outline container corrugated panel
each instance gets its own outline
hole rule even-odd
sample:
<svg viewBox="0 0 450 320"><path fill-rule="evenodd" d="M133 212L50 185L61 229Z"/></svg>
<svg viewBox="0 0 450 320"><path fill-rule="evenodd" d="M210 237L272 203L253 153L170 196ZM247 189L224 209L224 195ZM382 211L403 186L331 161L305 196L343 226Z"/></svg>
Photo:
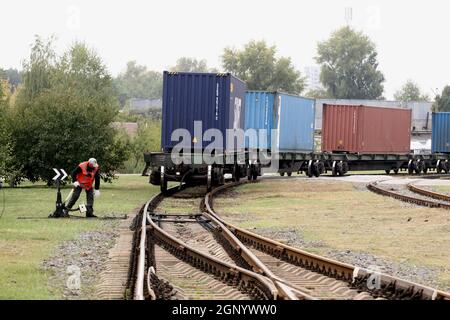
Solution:
<svg viewBox="0 0 450 320"><path fill-rule="evenodd" d="M431 131L431 116L432 102L423 102L411 101L407 102L397 101L373 100L352 99L316 99L316 121L315 126L317 131L322 128L322 110L324 104L339 105L351 105L358 106L363 105L375 107L400 108L401 109L407 108L412 110L412 127L413 131Z"/></svg>
<svg viewBox="0 0 450 320"><path fill-rule="evenodd" d="M450 153L450 112L443 112L439 113L432 113L432 153Z"/></svg>
<svg viewBox="0 0 450 320"><path fill-rule="evenodd" d="M259 138L259 129L267 129L266 134L264 138L257 141L250 139L246 139L247 147L253 149L272 149L272 138L276 142L276 146L280 152L299 151L311 152L314 148L314 117L315 113L314 100L293 95L277 92L249 91L246 95L246 113L245 117L246 121L245 129L256 129ZM277 135L273 137L271 134L273 129L278 129Z"/></svg>
<svg viewBox="0 0 450 320"><path fill-rule="evenodd" d="M298 151L311 152L314 150L314 130L315 108L315 101L312 99L281 93L277 93L275 99L276 119L277 123L276 128L278 128L277 147L280 152Z"/></svg>
<svg viewBox="0 0 450 320"><path fill-rule="evenodd" d="M411 130L411 110L407 109L400 109L364 106L338 105L334 105L324 104L323 109L322 140L322 151L331 152L370 153L402 154L410 152Z"/></svg>
<svg viewBox="0 0 450 320"><path fill-rule="evenodd" d="M202 141L203 134L209 129L218 129L223 135L223 143L219 149L226 150L226 129L244 129L245 92L246 88L245 83L228 73L224 74L206 73L169 72L165 71L163 75L162 135L162 147L164 151L169 151L179 143L179 141L172 141L171 136L175 129L187 129L193 140L182 145L197 150L203 149L209 145L209 141ZM202 132L194 132L194 121L202 121Z"/></svg>
<svg viewBox="0 0 450 320"><path fill-rule="evenodd" d="M246 147L252 149L271 149L271 129L274 129L274 104L275 94L271 92L257 91L249 91L246 93L245 112L245 130L254 129L256 132L258 140L246 138Z"/></svg>

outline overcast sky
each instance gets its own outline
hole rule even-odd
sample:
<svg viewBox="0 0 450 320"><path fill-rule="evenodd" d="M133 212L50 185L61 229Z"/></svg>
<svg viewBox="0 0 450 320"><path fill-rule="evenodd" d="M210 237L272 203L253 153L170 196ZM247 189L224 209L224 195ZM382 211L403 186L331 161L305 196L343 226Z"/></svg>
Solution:
<svg viewBox="0 0 450 320"><path fill-rule="evenodd" d="M290 56L298 69L302 71L305 66L315 65L317 42L326 39L332 31L346 24L345 7L353 7L352 26L370 36L377 46L380 68L386 77L385 98L392 98L393 94L409 77L416 82L431 96L435 88L442 90L443 86L450 83L450 43L448 39L450 30L450 2L443 0L413 1L401 0L320 0L299 1L279 0L164 0L154 1L132 0L123 1L77 0L47 0L31 1L16 0L3 2L0 6L0 28L1 32L0 67L21 67L22 60L27 57L35 34L44 36L57 35L57 50L64 50L75 40L83 40L96 49L114 75L123 70L128 60L135 60L151 69L162 71L175 63L178 57L187 56L207 59L209 66L221 68L220 56L226 46L240 47L252 39L265 39L268 43L277 45L279 55Z"/></svg>

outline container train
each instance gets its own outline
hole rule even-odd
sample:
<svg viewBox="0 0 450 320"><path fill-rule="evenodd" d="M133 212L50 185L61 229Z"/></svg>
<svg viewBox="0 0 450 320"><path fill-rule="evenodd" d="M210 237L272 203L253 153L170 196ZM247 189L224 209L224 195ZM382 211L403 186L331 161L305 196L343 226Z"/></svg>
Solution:
<svg viewBox="0 0 450 320"><path fill-rule="evenodd" d="M325 104L323 110L321 152L314 151L315 113L315 100L280 92L248 91L244 82L228 73L190 73L165 71L163 75L162 132L161 152L144 153L146 169L151 168L150 183L159 186L164 193L169 181L206 184L208 188L224 183L227 173L235 182L244 177L255 181L265 168L274 170L282 176L303 172L309 177L317 177L329 171L335 176L345 174L350 171L383 170L387 173L403 170L411 174L426 173L430 170L447 173L450 169L450 113L433 113L432 153L417 155L410 152L411 128L411 110L407 109Z"/></svg>

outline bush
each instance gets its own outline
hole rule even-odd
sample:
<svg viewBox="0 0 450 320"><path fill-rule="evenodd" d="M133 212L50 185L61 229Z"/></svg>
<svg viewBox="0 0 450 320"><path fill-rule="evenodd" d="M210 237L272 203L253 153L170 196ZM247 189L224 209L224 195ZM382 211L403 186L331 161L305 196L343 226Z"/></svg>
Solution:
<svg viewBox="0 0 450 320"><path fill-rule="evenodd" d="M115 172L128 157L128 142L117 136L117 131L110 125L114 120L118 111L118 102L113 91L112 80L100 58L83 43L75 43L63 56L55 58L51 45L38 38L32 50L30 61L24 65L24 86L18 97L12 114L11 131L15 168L23 176L33 182L42 179L51 184L53 173L52 168L63 168L70 171L79 163L91 157L96 157L102 169L102 179L111 180Z"/></svg>

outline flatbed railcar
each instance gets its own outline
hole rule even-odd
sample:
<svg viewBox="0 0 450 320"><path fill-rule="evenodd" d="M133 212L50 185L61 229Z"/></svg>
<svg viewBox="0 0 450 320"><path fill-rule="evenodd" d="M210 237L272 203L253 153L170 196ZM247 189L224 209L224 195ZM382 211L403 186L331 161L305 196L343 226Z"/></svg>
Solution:
<svg viewBox="0 0 450 320"><path fill-rule="evenodd" d="M387 174L405 171L409 174L425 174L432 170L438 173L448 173L450 169L450 155L442 153L426 154L363 154L341 153L315 153L285 152L274 154L269 153L261 155L255 158L249 151L236 153L215 155L212 164L204 161L201 154L191 153L180 156L175 156L170 153L156 152L145 153L146 170L151 169L150 184L160 185L162 192L166 190L168 181L206 184L209 189L215 185L223 184L225 180L225 174L230 174L234 182L246 177L250 180L255 180L261 175L264 168L268 168L276 161L277 172L282 176L290 176L294 173L304 173L309 177L316 177L329 172L334 176L341 176L353 171L374 171L384 170Z"/></svg>

